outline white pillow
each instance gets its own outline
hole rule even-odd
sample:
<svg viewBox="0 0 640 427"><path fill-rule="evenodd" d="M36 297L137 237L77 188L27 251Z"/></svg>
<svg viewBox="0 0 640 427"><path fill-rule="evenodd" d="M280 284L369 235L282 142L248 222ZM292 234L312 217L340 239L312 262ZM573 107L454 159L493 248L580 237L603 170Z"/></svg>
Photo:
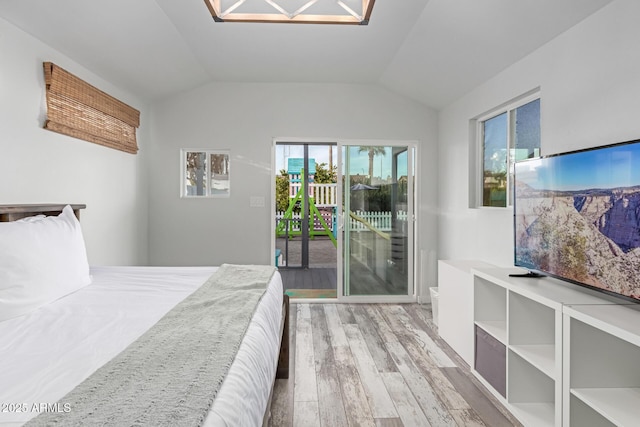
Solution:
<svg viewBox="0 0 640 427"><path fill-rule="evenodd" d="M36 216L31 216L19 219L15 222L31 222L38 221L42 219L46 218L46 215L38 215Z"/></svg>
<svg viewBox="0 0 640 427"><path fill-rule="evenodd" d="M85 245L80 225L70 206L66 206L59 216L41 218L37 220L0 223L0 321L26 314L42 306L58 299L91 283L91 279Z"/></svg>

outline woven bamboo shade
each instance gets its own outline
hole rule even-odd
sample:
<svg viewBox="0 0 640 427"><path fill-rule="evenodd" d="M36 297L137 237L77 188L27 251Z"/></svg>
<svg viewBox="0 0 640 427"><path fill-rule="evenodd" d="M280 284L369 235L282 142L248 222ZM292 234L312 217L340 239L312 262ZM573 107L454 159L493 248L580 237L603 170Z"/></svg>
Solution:
<svg viewBox="0 0 640 427"><path fill-rule="evenodd" d="M46 88L47 116L44 128L56 132L123 151L134 154L138 151L136 139L136 129L139 125L140 115L139 111L114 98L82 80L51 62L43 62Z"/></svg>

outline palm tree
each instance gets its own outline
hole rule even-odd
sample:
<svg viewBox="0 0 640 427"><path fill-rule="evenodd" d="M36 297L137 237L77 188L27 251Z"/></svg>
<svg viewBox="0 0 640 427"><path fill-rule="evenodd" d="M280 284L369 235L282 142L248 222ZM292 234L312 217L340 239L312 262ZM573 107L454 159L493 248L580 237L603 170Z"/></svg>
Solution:
<svg viewBox="0 0 640 427"><path fill-rule="evenodd" d="M385 147L381 146L360 146L357 153L367 152L369 157L369 179L371 180L373 176L373 165L374 157L378 155L386 155Z"/></svg>

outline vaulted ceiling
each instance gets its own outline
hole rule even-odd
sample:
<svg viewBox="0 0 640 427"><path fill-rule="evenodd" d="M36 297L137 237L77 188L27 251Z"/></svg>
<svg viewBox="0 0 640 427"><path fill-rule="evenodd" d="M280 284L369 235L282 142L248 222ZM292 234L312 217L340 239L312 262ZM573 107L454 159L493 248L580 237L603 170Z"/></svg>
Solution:
<svg viewBox="0 0 640 427"><path fill-rule="evenodd" d="M379 84L434 108L442 108L614 0L377 0L368 26L283 24L215 23L203 0L112 0L105 2L90 0L1 0L0 16L54 48L103 78L152 102L213 81L228 82L302 82Z"/></svg>

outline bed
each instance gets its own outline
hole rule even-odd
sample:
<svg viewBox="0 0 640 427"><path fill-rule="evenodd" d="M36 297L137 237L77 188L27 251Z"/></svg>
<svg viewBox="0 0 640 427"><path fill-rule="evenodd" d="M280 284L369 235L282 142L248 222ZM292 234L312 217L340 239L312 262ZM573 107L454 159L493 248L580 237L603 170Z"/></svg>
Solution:
<svg viewBox="0 0 640 427"><path fill-rule="evenodd" d="M0 222L14 222L0 229L0 416L0 426L85 424L124 425L154 425L255 426L268 424L271 398L276 378L288 378L288 325L289 303L277 270L268 266L165 267L117 267L95 266L74 270L86 257L79 223L80 211L85 205L0 205ZM55 239L55 249L46 255L37 252L28 241ZM36 271L43 262L47 266L47 280L59 273L64 279L61 284L41 286L42 276ZM255 307L248 306L249 313L235 311L232 300L255 299ZM22 283L21 268L30 275L26 286L35 286L26 297L15 283ZM183 312L196 317L174 330ZM235 346L224 347L236 340L228 330L243 330ZM246 326L235 326L235 317L246 318ZM72 243L62 242L73 233ZM223 304L235 314L225 314ZM222 301L213 312L216 298ZM257 275L265 279L258 285ZM12 297L21 302L12 305ZM232 316L234 324L225 323Z"/></svg>

